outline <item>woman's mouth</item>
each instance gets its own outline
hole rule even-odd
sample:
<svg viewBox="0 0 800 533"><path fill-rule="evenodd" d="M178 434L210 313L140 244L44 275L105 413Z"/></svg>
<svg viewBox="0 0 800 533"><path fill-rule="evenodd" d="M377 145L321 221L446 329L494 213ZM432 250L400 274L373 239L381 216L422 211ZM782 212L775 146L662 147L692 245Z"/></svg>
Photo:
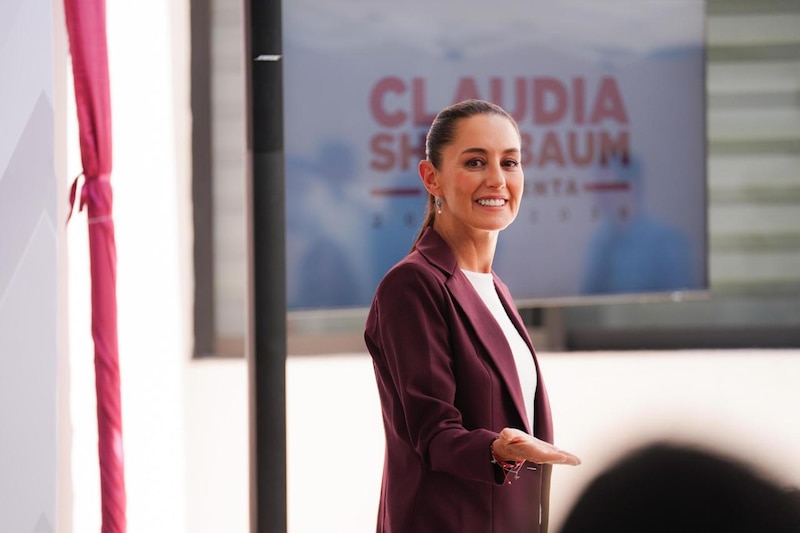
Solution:
<svg viewBox="0 0 800 533"><path fill-rule="evenodd" d="M505 205L506 201L505 199L501 199L478 199L477 202L479 205L489 207L501 207Z"/></svg>

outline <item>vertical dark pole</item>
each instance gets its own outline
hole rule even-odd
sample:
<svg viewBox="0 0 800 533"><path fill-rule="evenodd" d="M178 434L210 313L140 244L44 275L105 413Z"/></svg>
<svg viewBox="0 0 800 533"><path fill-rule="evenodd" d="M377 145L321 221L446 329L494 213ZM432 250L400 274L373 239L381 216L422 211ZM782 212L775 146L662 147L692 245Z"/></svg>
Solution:
<svg viewBox="0 0 800 533"><path fill-rule="evenodd" d="M194 239L194 271L195 281L194 304L194 357L215 355L214 284L214 248L212 236L214 232L212 166L211 79L211 11L210 0L191 0L190 8L191 34L191 92L192 130L192 183L193 223L195 235L205 237Z"/></svg>
<svg viewBox="0 0 800 533"><path fill-rule="evenodd" d="M284 184L283 153L281 0L250 0L249 5L249 48L246 55L249 77L250 135L249 143L252 155L251 210L253 289L252 312L252 347L249 351L249 365L251 425L251 531L255 533L283 533L287 531L286 468L286 403L285 396L286 330Z"/></svg>

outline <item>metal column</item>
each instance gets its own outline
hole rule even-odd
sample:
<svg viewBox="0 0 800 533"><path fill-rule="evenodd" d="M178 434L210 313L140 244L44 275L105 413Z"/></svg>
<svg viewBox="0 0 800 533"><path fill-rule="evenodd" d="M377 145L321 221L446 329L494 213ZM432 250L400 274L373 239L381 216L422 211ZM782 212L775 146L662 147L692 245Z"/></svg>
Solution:
<svg viewBox="0 0 800 533"><path fill-rule="evenodd" d="M247 53L250 124L248 144L252 158L251 205L250 231L252 246L251 344L248 365L250 390L251 464L251 532L256 533L284 533L287 529L286 466L286 430L285 369L287 346L286 338L285 245L283 134L281 0L254 0L249 3L249 46Z"/></svg>

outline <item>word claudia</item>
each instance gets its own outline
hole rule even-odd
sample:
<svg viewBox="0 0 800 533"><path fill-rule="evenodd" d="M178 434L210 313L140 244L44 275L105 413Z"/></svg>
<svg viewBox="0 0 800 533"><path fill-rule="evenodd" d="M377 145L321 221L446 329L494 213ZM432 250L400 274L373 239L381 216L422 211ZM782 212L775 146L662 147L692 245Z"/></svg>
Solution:
<svg viewBox="0 0 800 533"><path fill-rule="evenodd" d="M481 91L477 80L472 77L460 77L454 92L453 103L470 98L490 100L503 107L515 118L521 129L523 166L563 168L569 166L586 167L606 162L616 156L627 163L630 145L629 118L616 79L607 75L591 85L585 77L574 77L567 81L547 76L528 78L518 77L511 80L495 77L488 79L488 90ZM370 166L374 171L408 170L416 167L419 160L425 157L425 133L409 133L409 130L427 128L436 115L427 108L427 80L423 78L402 79L393 75L377 80L371 91L369 105L373 119L383 129L372 136L369 142L371 155ZM506 100L508 92L512 97Z"/></svg>

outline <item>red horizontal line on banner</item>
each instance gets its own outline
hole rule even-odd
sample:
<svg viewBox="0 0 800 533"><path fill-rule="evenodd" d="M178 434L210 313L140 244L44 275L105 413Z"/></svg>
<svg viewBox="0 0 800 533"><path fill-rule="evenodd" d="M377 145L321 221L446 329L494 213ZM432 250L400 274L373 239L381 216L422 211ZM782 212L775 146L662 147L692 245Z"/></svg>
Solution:
<svg viewBox="0 0 800 533"><path fill-rule="evenodd" d="M627 182L618 181L614 182L604 182L588 183L583 186L586 191L598 192L615 191L622 191L630 189L630 184Z"/></svg>
<svg viewBox="0 0 800 533"><path fill-rule="evenodd" d="M422 188L418 187L408 187L406 188L391 188L373 189L370 193L374 196L416 196L422 194Z"/></svg>

